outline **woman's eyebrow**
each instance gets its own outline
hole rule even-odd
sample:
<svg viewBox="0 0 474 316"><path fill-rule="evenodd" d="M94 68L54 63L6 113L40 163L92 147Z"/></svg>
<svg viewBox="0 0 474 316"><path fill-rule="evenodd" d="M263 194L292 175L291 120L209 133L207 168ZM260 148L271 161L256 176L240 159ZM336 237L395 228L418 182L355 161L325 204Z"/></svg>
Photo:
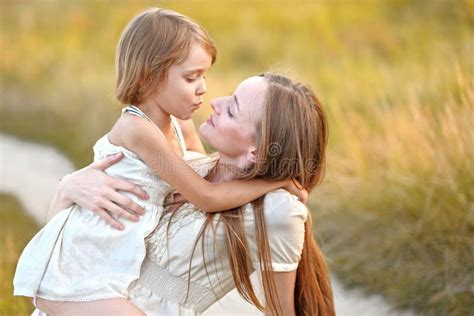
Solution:
<svg viewBox="0 0 474 316"><path fill-rule="evenodd" d="M237 109L240 113L240 108L238 100L236 95L234 94L233 93L233 97L237 107Z"/></svg>

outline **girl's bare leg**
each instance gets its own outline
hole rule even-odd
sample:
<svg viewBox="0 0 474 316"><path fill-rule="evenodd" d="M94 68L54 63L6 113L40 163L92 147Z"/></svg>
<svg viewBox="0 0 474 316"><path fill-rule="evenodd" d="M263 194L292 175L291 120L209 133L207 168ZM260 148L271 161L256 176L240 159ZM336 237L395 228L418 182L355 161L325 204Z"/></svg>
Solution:
<svg viewBox="0 0 474 316"><path fill-rule="evenodd" d="M38 308L49 316L60 316L64 315L81 316L81 315L88 316L103 315L126 316L142 316L147 315L129 301L123 298L117 298L84 302L64 302L47 300L38 297L36 303Z"/></svg>

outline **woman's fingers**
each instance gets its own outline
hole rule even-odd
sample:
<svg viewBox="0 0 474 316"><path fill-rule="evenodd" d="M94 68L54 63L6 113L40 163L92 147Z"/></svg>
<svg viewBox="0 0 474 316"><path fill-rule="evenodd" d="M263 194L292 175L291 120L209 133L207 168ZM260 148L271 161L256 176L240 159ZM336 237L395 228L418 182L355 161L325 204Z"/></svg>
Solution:
<svg viewBox="0 0 474 316"><path fill-rule="evenodd" d="M125 209L110 201L105 201L103 205L103 208L109 212L113 213L122 217L130 221L136 222L139 221L139 217L125 210Z"/></svg>
<svg viewBox="0 0 474 316"><path fill-rule="evenodd" d="M131 220L135 219L136 215L144 215L144 209L137 203L122 193L128 192L143 200L149 199L148 193L138 186L130 182L106 174L104 170L116 163L123 158L123 153L117 154L108 156L94 163L63 178L61 182L63 195L72 201L83 207L93 210L106 210ZM105 213L101 212L102 217L106 217L103 219L113 220Z"/></svg>
<svg viewBox="0 0 474 316"><path fill-rule="evenodd" d="M119 151L119 153L114 154L97 161L90 164L89 167L103 171L120 161L123 157L123 153Z"/></svg>
<svg viewBox="0 0 474 316"><path fill-rule="evenodd" d="M118 190L132 193L133 194L139 198L144 200L148 200L150 198L149 197L146 191L145 191L137 185L134 184L128 181L116 178L111 178L112 184L115 190Z"/></svg>
<svg viewBox="0 0 474 316"><path fill-rule="evenodd" d="M108 195L105 198L106 200L114 203L120 207L124 210L127 210L137 215L142 215L144 214L144 210L142 206L132 200L123 194L119 192L113 191L109 191Z"/></svg>
<svg viewBox="0 0 474 316"><path fill-rule="evenodd" d="M121 230L125 229L124 228L124 226L119 222L109 213L106 210L102 209L98 209L94 211L94 212L103 219L111 226L116 229Z"/></svg>

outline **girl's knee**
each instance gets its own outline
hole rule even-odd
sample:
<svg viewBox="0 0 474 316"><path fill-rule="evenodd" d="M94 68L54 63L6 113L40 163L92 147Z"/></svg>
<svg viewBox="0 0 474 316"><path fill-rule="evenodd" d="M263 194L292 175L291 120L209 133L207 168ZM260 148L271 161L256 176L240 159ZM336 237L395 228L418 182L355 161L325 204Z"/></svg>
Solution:
<svg viewBox="0 0 474 316"><path fill-rule="evenodd" d="M84 316L104 315L129 316L142 316L147 315L129 301L123 298L117 298L85 302L66 302L52 301L40 298L36 298L36 307L41 311L45 313L49 316L63 315Z"/></svg>

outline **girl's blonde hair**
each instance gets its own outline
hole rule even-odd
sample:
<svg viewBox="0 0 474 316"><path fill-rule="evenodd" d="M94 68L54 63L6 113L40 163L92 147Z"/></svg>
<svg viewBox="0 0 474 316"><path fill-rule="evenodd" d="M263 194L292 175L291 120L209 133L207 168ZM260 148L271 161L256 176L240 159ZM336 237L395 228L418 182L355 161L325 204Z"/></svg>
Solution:
<svg viewBox="0 0 474 316"><path fill-rule="evenodd" d="M217 51L214 43L205 29L187 17L170 10L151 8L134 17L125 28L119 41L116 54L116 97L122 104L133 104L137 105L143 102L156 90L158 86L166 77L168 69L173 65L183 62L187 57L194 44L198 44L208 52L212 59L212 63L215 63Z"/></svg>
<svg viewBox="0 0 474 316"><path fill-rule="evenodd" d="M268 83L262 120L257 127L257 147L258 157L257 162L242 174L241 178L260 178L272 180L296 179L309 191L322 181L325 167L328 130L326 115L321 104L309 86L298 83L280 75L264 74L263 76ZM264 196L252 201L255 224L258 255L266 304L260 302L252 286L249 275L252 271L251 259L245 235L242 207L220 213L219 223L223 225L230 267L236 287L241 296L261 310L277 315L283 315L279 302L271 262L272 262L263 209ZM335 315L333 296L327 267L323 256L313 236L311 213L305 223L304 245L297 270L294 298L296 315L319 316L330 316ZM215 213L206 213L207 218L201 230L195 246L201 240L203 248L207 230L215 231Z"/></svg>

